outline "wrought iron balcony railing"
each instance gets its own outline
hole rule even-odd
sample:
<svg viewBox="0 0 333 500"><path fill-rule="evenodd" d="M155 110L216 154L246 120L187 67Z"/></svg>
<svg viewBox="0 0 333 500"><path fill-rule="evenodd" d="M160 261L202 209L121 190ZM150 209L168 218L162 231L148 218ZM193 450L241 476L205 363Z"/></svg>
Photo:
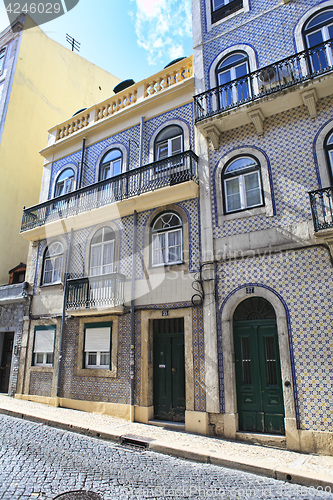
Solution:
<svg viewBox="0 0 333 500"><path fill-rule="evenodd" d="M21 227L21 231L26 231L60 219L66 218L93 209L156 190L163 187L175 185L191 180L198 183L197 168L198 157L191 151L186 152L126 172L106 180L95 183L83 188L47 201L26 209L24 209Z"/></svg>
<svg viewBox="0 0 333 500"><path fill-rule="evenodd" d="M124 287L125 275L117 273L104 274L106 275L78 278L80 279L70 279L67 281L66 304L66 310L80 310L96 308L118 307L124 305Z"/></svg>
<svg viewBox="0 0 333 500"><path fill-rule="evenodd" d="M315 232L326 229L333 229L333 190L332 186L327 188L319 189L309 193L310 199L311 208L314 227Z"/></svg>
<svg viewBox="0 0 333 500"><path fill-rule="evenodd" d="M333 39L330 40L299 53L290 56L284 59L250 73L240 78L236 79L197 95L194 97L195 117L195 121L198 122L204 119L238 107L246 103L257 100L316 77L323 74L333 71Z"/></svg>

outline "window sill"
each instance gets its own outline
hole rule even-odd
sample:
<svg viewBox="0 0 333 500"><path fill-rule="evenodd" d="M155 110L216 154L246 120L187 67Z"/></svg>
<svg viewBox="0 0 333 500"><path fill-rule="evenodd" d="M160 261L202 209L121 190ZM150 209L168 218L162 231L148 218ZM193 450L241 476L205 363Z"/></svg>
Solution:
<svg viewBox="0 0 333 500"><path fill-rule="evenodd" d="M175 266L181 265L185 263L184 261L178 261L180 262L170 263L164 263L153 265L151 265L152 270L153 269L158 268L163 268Z"/></svg>
<svg viewBox="0 0 333 500"><path fill-rule="evenodd" d="M48 372L53 373L54 369L54 366L48 365L37 365L39 366L34 365L30 367L30 372Z"/></svg>
<svg viewBox="0 0 333 500"><path fill-rule="evenodd" d="M117 376L117 372L116 368L107 369L103 368L90 368L86 367L88 368L79 368L75 371L77 376L86 377L111 378L115 378Z"/></svg>
<svg viewBox="0 0 333 500"><path fill-rule="evenodd" d="M232 213L224 214L218 214L218 225L221 226L226 222L244 218L254 217L260 215L264 215L268 217L272 217L274 215L272 211L266 206L262 206L255 208L241 211Z"/></svg>
<svg viewBox="0 0 333 500"><path fill-rule="evenodd" d="M49 288L51 287L63 289L63 282L58 282L56 283L51 283L45 284L41 284L39 288L43 289L44 288Z"/></svg>

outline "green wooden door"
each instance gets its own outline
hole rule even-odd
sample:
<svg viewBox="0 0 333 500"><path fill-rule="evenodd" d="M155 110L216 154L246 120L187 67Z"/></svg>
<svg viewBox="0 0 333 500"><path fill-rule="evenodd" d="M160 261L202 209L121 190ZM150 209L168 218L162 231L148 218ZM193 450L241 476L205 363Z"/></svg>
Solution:
<svg viewBox="0 0 333 500"><path fill-rule="evenodd" d="M284 407L281 378L278 339L276 323L275 319L260 319L258 320L234 321L234 337L235 355L237 398L240 430L248 431L284 434Z"/></svg>
<svg viewBox="0 0 333 500"><path fill-rule="evenodd" d="M184 325L183 318L174 318L176 319L154 320L153 324L154 336L154 377L153 381L154 387L154 408L155 418L163 420L176 421L184 421L185 415L185 373L184 350Z"/></svg>
<svg viewBox="0 0 333 500"><path fill-rule="evenodd" d="M14 337L14 332L6 332L4 335L3 345L2 352L0 367L0 393L8 393L10 375L11 367L11 363L13 347Z"/></svg>

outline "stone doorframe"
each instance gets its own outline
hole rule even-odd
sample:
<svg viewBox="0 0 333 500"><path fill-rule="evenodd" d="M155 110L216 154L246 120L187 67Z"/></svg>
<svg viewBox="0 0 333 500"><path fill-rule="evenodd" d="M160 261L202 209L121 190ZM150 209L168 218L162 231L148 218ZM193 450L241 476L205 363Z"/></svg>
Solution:
<svg viewBox="0 0 333 500"><path fill-rule="evenodd" d="M163 315L164 310L141 310L141 354L140 358L141 368L140 395L140 406L136 406L135 411L135 420L147 423L154 418L153 395L153 360L152 356L153 348L153 319L167 319L184 317L184 337L185 373L186 413L194 410L194 379L193 356L192 327L192 308L179 308L177 309L170 309L167 316Z"/></svg>
<svg viewBox="0 0 333 500"><path fill-rule="evenodd" d="M235 438L238 430L237 396L236 391L235 358L234 352L233 329L233 317L235 310L240 303L244 300L251 297L261 297L267 300L273 307L275 311L277 326L280 355L281 371L285 416L285 428L287 449L300 450L300 443L299 432L297 428L296 410L290 353L288 324L286 308L281 300L275 292L261 285L255 284L247 284L231 293L222 308L221 315L223 362L224 386L225 409L224 420L224 433L226 437ZM254 289L254 293L248 294L246 290L249 286Z"/></svg>

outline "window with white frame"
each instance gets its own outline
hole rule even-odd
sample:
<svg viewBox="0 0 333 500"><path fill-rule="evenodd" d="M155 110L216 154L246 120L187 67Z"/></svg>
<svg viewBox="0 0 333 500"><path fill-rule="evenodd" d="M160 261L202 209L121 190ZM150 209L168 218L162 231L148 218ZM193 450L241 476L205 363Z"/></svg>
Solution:
<svg viewBox="0 0 333 500"><path fill-rule="evenodd" d="M5 59L6 49L5 47L4 49L0 50L0 75L3 72Z"/></svg>
<svg viewBox="0 0 333 500"><path fill-rule="evenodd" d="M177 264L183 262L183 226L182 221L179 215L173 212L168 212L162 214L156 218L151 228L152 236L152 265L155 266Z"/></svg>
<svg viewBox="0 0 333 500"><path fill-rule="evenodd" d="M331 180L331 185L333 185L333 131L331 131L328 135L325 141L325 151L329 169L329 173Z"/></svg>
<svg viewBox="0 0 333 500"><path fill-rule="evenodd" d="M243 0L211 0L212 16L212 23L216 22L243 8Z"/></svg>
<svg viewBox="0 0 333 500"><path fill-rule="evenodd" d="M96 232L91 241L90 246L90 276L96 276L111 273L114 271L114 260L115 240L115 236L114 232L111 228L107 227L103 227Z"/></svg>
<svg viewBox="0 0 333 500"><path fill-rule="evenodd" d="M310 57L309 55L311 70L313 72L319 72L324 70L329 67L333 66L333 42L329 42L333 37L333 9L326 9L314 15L306 24L303 29L303 34L306 46L310 51Z"/></svg>
<svg viewBox="0 0 333 500"><path fill-rule="evenodd" d="M105 154L102 159L99 166L100 169L99 174L99 179L100 181L108 179L120 174L121 174L122 170L122 152L118 149L112 149Z"/></svg>
<svg viewBox="0 0 333 500"><path fill-rule="evenodd" d="M55 326L36 326L34 334L33 361L33 366L44 366L48 367L53 365L54 355L55 328Z"/></svg>
<svg viewBox="0 0 333 500"><path fill-rule="evenodd" d="M71 168L66 168L66 169L62 171L60 175L58 177L55 186L54 196L57 197L72 192L74 188L75 173L74 172Z"/></svg>
<svg viewBox="0 0 333 500"><path fill-rule="evenodd" d="M157 136L155 140L155 160L162 160L172 156L183 152L183 131L181 127L177 125L170 125L163 129Z"/></svg>
<svg viewBox="0 0 333 500"><path fill-rule="evenodd" d="M223 58L216 69L217 85L223 87L218 91L219 104L221 108L225 108L236 103L247 99L250 95L250 89L249 80L247 76L249 72L248 55L244 52L235 52Z"/></svg>
<svg viewBox="0 0 333 500"><path fill-rule="evenodd" d="M85 368L107 369L111 369L111 349L112 327L112 323L94 323L90 324L85 324L84 331L84 364Z"/></svg>
<svg viewBox="0 0 333 500"><path fill-rule="evenodd" d="M42 280L42 284L47 284L60 283L62 278L63 261L64 249L62 243L58 242L54 242L47 247L44 254L43 267Z"/></svg>
<svg viewBox="0 0 333 500"><path fill-rule="evenodd" d="M264 205L263 198L261 178L260 165L257 159L251 156L240 156L228 162L222 174L222 182L224 198L224 209L225 213L230 213Z"/></svg>

